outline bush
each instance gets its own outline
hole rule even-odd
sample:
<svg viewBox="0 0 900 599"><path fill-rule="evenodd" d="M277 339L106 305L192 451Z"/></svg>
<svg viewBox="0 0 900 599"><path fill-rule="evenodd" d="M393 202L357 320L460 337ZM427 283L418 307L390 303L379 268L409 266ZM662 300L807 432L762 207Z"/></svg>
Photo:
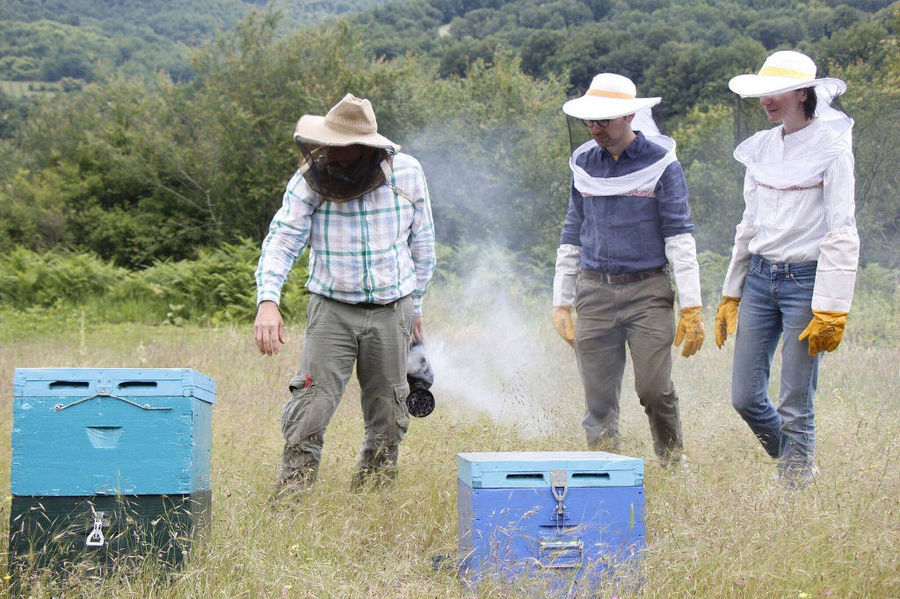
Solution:
<svg viewBox="0 0 900 599"><path fill-rule="evenodd" d="M185 321L215 324L237 321L252 321L256 311L255 282L253 276L259 255L259 246L248 238L237 244L226 244L217 249L201 249L197 259L174 262L162 261L143 271L135 273L114 291L114 301L124 304L130 302L156 304L157 310L164 309L163 321L172 324L180 324ZM307 291L293 282L285 286L281 309L286 318L294 315L302 304ZM292 280L305 281L305 260L299 260L293 271Z"/></svg>
<svg viewBox="0 0 900 599"><path fill-rule="evenodd" d="M0 306L25 312L36 307L83 308L89 319L111 322L131 322L180 324L190 322L215 325L235 321L252 322L256 310L254 273L259 253L258 245L249 239L236 244L225 244L222 248L201 250L197 259L174 262L164 261L142 271L128 271L89 253L39 253L17 248L0 261ZM282 311L287 319L302 315L307 291L302 287L307 272L305 258L294 267L290 283L285 286L282 302Z"/></svg>
<svg viewBox="0 0 900 599"><path fill-rule="evenodd" d="M58 253L38 253L16 247L0 263L0 303L12 305L21 309L35 306L48 307L61 302L79 303L93 297L102 296L127 275L127 271L103 261L94 254L66 252Z"/></svg>

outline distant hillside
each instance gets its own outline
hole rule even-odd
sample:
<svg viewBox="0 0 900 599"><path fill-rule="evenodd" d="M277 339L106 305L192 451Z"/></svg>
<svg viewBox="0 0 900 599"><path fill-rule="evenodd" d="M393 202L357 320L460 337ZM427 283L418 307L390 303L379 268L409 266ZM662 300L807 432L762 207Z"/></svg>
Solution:
<svg viewBox="0 0 900 599"><path fill-rule="evenodd" d="M8 0L0 4L0 80L27 81L59 81L66 78L91 81L106 69L118 70L130 76L164 71L177 80L189 79L192 75L188 59L190 47L213 37L217 32L232 29L252 8L262 8L268 3L245 0L194 0L187 2L168 0ZM287 28L315 25L331 17L342 16L384 4L385 0L284 0L270 5L284 14Z"/></svg>
<svg viewBox="0 0 900 599"><path fill-rule="evenodd" d="M476 59L490 63L499 50L519 55L523 71L535 77L568 76L571 92L585 89L596 72L615 71L631 76L643 93L664 96L667 100L660 112L665 116L673 116L705 101L718 102L732 99L722 81L741 70L758 66L765 54L776 48L798 48L812 55L822 69L862 61L879 63L889 50L881 41L895 32L897 20L889 0L823 0L802 3L785 0L471 0L413 0L376 7L352 18L366 28L366 42L373 53L390 59L410 51L432 57L441 76L463 75Z"/></svg>

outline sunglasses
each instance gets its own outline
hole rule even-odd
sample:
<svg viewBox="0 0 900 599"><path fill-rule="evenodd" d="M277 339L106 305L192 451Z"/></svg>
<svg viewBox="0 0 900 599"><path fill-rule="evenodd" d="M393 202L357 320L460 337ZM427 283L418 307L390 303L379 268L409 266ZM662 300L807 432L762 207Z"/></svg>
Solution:
<svg viewBox="0 0 900 599"><path fill-rule="evenodd" d="M602 120L582 120L585 126L589 128L596 127L607 127L612 119L604 119Z"/></svg>

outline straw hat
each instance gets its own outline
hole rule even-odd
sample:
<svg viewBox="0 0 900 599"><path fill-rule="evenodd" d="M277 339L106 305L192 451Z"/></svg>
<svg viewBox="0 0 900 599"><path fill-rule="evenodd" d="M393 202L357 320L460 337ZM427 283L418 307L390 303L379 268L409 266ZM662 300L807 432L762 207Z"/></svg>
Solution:
<svg viewBox="0 0 900 599"><path fill-rule="evenodd" d="M824 87L828 96L833 97L846 91L846 84L838 78L815 78L817 67L811 58L797 51L777 51L767 58L757 74L744 74L733 77L728 84L730 89L744 98L777 95L788 91L810 87Z"/></svg>
<svg viewBox="0 0 900 599"><path fill-rule="evenodd" d="M644 108L652 107L661 101L661 97L643 98L636 98L636 86L630 79L621 75L610 73L601 73L594 77L588 90L583 96L566 102L563 107L563 111L568 115L580 119L599 120L616 118L634 113Z"/></svg>
<svg viewBox="0 0 900 599"><path fill-rule="evenodd" d="M297 123L293 137L296 143L309 143L327 146L344 146L359 144L398 152L401 146L378 134L376 118L370 100L358 98L349 93L324 116L303 115Z"/></svg>

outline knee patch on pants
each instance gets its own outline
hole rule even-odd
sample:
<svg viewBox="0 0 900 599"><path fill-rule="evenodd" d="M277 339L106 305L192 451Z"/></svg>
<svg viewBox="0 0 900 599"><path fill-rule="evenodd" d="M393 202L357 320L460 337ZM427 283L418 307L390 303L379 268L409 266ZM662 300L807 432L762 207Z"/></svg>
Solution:
<svg viewBox="0 0 900 599"><path fill-rule="evenodd" d="M281 415L282 432L287 443L303 446L321 447L324 437L325 430L336 407L338 399L321 393L315 386L305 388L292 387L292 395L283 407Z"/></svg>

